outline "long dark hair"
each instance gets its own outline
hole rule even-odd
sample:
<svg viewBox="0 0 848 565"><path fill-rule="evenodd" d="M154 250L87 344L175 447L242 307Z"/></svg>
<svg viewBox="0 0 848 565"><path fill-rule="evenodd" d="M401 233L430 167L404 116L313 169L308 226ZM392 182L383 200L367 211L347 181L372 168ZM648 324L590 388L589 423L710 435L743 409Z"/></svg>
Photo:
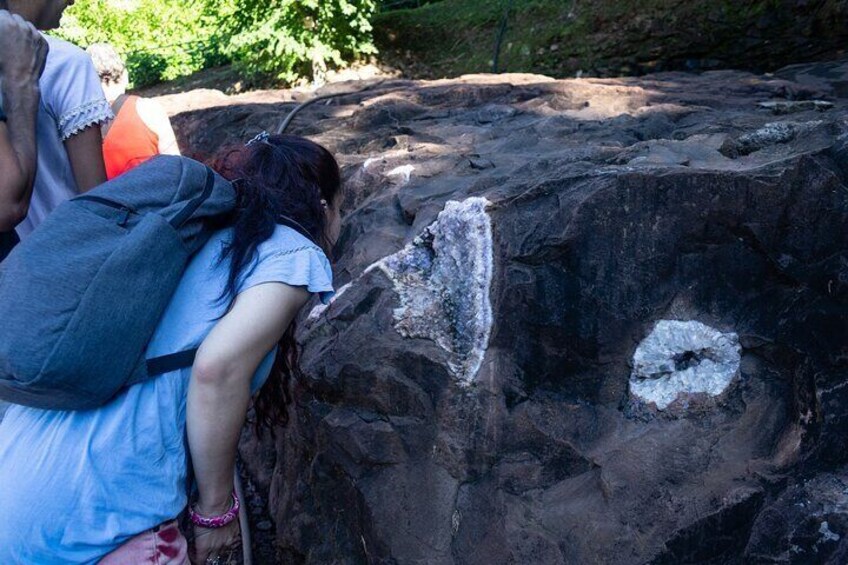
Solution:
<svg viewBox="0 0 848 565"><path fill-rule="evenodd" d="M336 160L327 149L307 139L291 135L259 136L246 146L225 150L212 164L213 168L234 184L237 194L237 205L230 222L234 231L232 239L224 248L221 260L229 260L228 280L222 299L234 300L241 278L254 262L258 246L271 237L280 222L294 223L296 228L323 248L329 256L331 242L326 240L326 221L323 204L336 202L341 189L340 172ZM288 422L287 406L291 401L290 380L302 376L298 363L298 347L295 338L295 325L293 321L281 339L273 368L254 403L256 428L264 426L270 429Z"/></svg>

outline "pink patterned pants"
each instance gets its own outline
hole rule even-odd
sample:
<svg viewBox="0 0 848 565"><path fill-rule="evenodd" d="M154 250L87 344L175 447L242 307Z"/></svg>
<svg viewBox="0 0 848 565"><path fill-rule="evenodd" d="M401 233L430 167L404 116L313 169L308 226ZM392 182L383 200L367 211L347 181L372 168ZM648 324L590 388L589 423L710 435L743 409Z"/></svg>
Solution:
<svg viewBox="0 0 848 565"><path fill-rule="evenodd" d="M134 537L106 556L100 561L100 565L189 565L187 541L179 529L176 520L172 520L140 534Z"/></svg>

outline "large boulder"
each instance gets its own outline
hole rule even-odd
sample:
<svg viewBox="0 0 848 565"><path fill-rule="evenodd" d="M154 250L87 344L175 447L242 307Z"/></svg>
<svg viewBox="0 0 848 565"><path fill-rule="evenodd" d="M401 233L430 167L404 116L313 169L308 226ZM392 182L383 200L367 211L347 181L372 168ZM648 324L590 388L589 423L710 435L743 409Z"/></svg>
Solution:
<svg viewBox="0 0 848 565"><path fill-rule="evenodd" d="M535 75L472 76L436 82L393 81L304 110L291 129L325 144L338 154L345 175L345 225L337 250L338 297L328 309L316 305L299 320L306 379L295 384L290 424L273 437L245 431L241 449L254 517L258 554L283 563L605 563L844 563L848 552L848 372L848 92L848 63L763 76L727 71L697 75L670 73L634 79L553 80ZM183 145L208 158L228 139L247 139L262 128L272 129L292 105L232 99L224 106L180 114L174 119Z"/></svg>

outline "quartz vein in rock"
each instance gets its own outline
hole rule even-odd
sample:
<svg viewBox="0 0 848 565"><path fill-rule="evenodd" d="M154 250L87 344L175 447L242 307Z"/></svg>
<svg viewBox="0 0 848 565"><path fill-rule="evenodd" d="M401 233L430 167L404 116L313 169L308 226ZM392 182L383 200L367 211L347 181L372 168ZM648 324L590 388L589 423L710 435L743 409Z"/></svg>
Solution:
<svg viewBox="0 0 848 565"><path fill-rule="evenodd" d="M633 369L630 380L630 394L647 403L654 403L660 411L666 408L682 394L706 393L714 397L724 392L738 373L741 356L741 350L736 333L723 333L697 321L660 320L653 330L638 346L633 357Z"/></svg>

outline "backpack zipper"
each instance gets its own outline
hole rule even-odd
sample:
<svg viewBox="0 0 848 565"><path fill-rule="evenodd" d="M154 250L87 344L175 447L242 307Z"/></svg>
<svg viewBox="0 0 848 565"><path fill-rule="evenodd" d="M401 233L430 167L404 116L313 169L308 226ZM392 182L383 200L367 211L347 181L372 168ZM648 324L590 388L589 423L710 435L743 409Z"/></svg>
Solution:
<svg viewBox="0 0 848 565"><path fill-rule="evenodd" d="M124 215L118 223L118 226L125 227L129 220L130 215L139 213L135 209L122 203L109 199L93 195L82 195L73 199L76 200L86 200L95 202L123 211Z"/></svg>

